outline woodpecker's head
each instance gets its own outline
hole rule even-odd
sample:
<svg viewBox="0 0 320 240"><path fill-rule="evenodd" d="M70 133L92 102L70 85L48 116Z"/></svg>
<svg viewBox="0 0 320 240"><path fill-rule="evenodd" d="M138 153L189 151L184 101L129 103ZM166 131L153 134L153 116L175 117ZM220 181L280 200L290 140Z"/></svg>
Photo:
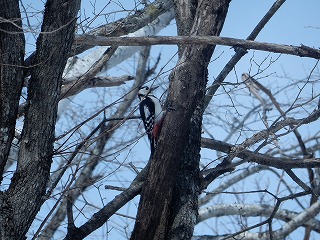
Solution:
<svg viewBox="0 0 320 240"><path fill-rule="evenodd" d="M148 86L143 86L143 88L142 86L138 92L138 96L140 100L144 98L148 95L150 95L151 92L157 88L158 87L153 87L149 88Z"/></svg>

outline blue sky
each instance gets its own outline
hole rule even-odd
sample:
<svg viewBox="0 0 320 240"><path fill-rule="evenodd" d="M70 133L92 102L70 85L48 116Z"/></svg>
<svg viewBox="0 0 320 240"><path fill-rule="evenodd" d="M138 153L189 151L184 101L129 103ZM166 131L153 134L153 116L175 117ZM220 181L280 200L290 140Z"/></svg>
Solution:
<svg viewBox="0 0 320 240"><path fill-rule="evenodd" d="M320 30L320 19L319 15L320 1L316 0L305 1L291 0L287 0L276 14L261 32L256 40L260 41L280 44L297 45L303 44L312 47L319 48ZM266 78L261 81L266 86L280 85L283 80L283 76L289 77L293 81L305 78L316 63L317 60L283 55L273 54L269 56L267 52L257 51L249 51L247 55L242 59L236 67L235 71L231 72L225 81L235 83L243 72L257 73L258 67L251 63L253 59L264 66L272 59L280 58L257 77L263 77L271 74L270 77ZM273 4L273 1L267 0L232 0L227 18L221 36L245 39L263 16ZM211 63L209 67L209 81L211 83L234 53L233 48L227 47L217 46L213 58L219 57ZM101 89L95 93L90 90L83 93L75 99L75 106L89 109L96 105L96 100L102 98L108 98L111 94L116 98L119 91L116 89L110 89L110 95L105 96ZM160 51L162 55L162 59L158 71L176 52L176 47L172 46L154 46L152 52L155 59ZM132 161L139 161L148 147L146 138L139 141L139 144L132 148L130 159ZM134 69L129 67L136 64L135 60L130 59L128 63L108 71L108 74L115 76L129 72L133 75ZM87 17L92 18L92 5L94 1L82 1L82 6ZM173 21L172 24L160 32L160 35L167 35L176 36L176 30ZM132 203L130 203L128 208L123 209L119 212L133 216L136 208L137 199ZM111 220L105 227L97 231L97 236L100 236L111 228L116 228L116 223ZM103 195L104 200L108 200L113 199L109 192L98 192L98 189L95 193L98 199ZM124 235L115 234L116 231L111 231L108 238L102 239L120 239L125 238ZM27 45L27 52L33 51L34 44L33 37L29 36L27 39L32 41ZM26 6L29 2L34 3L37 9L42 9L42 5L41 1L33 1L23 1ZM108 1L97 1L96 9L98 13ZM114 181L118 178L123 181L124 185L128 183L122 175L118 177L111 178L109 183L115 184ZM113 3L104 10L106 13L112 10L116 10L117 2ZM103 24L104 18L98 18L92 24L92 26ZM134 1L125 0L124 3L128 9L134 5ZM173 60L163 71L169 70L174 67L175 63ZM107 169L107 166L102 166L98 171L103 171ZM110 16L116 18L122 15L122 13ZM210 152L207 156L204 152L203 158L210 158ZM126 220L120 218L118 221L126 223ZM223 139L224 134L221 134L217 139ZM162 92L158 91L156 95L160 96ZM214 128L208 130L218 131ZM129 233L132 226L127 229ZM89 239L95 239L94 235ZM168 76L169 72L163 75ZM123 175L128 175L126 171ZM263 61L267 58L266 62Z"/></svg>

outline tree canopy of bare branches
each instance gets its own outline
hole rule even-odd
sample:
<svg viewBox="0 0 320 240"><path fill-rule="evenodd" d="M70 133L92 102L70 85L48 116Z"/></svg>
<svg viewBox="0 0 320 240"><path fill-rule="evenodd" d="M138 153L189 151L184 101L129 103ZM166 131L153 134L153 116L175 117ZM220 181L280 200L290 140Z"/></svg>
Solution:
<svg viewBox="0 0 320 240"><path fill-rule="evenodd" d="M320 94L319 47L312 39L319 39L319 28L314 21L319 3L296 3L280 0L254 7L255 1L207 0L97 1L77 0L15 1L4 0L0 12L0 229L1 239L154 239L267 239L317 239L320 235L319 203L320 185ZM149 146L138 111L138 90L145 85L158 87L154 94L161 100L165 114L161 132L154 154L150 154ZM303 28L298 24L293 9L303 11Z"/></svg>

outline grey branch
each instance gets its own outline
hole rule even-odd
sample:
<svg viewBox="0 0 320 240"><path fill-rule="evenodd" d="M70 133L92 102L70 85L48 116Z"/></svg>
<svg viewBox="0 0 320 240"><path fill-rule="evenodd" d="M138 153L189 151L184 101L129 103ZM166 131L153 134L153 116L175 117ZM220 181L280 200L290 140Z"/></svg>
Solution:
<svg viewBox="0 0 320 240"><path fill-rule="evenodd" d="M173 6L173 1L163 0L157 0L152 3L148 5L141 11L137 11L136 13L125 18L123 18L109 24L106 24L100 27L94 29L87 34L94 36L107 36L112 37L124 35L134 32L149 24L162 14L169 11ZM78 38L74 42L72 50L73 55L79 54L93 47L92 45L85 41L81 38L87 35L81 35L76 37Z"/></svg>
<svg viewBox="0 0 320 240"><path fill-rule="evenodd" d="M308 221L313 218L319 213L320 209L320 202L317 201L308 208L304 210L304 211L293 218L279 230L275 231L273 235L274 239L284 239L292 232L300 226L301 226ZM270 239L266 236L261 239Z"/></svg>
<svg viewBox="0 0 320 240"><path fill-rule="evenodd" d="M285 237L300 226L309 227L318 232L319 230L319 221L311 219L318 214L320 207L320 203L316 202L309 208L298 214L296 213L283 210L278 211L273 217L280 219L286 222L288 222L280 229L272 232L272 239L278 240L287 238ZM219 206L207 210L216 211L216 214L211 213L212 215L223 216L231 214L238 214L250 216L257 216L254 214L261 214L267 216L273 213L273 207L267 206L255 206L251 205L237 204L233 205ZM233 235L202 236L193 237L192 240L226 240L237 239L250 240L261 239L265 240L270 239L270 233L269 231L262 233L254 233L246 231L241 231L239 234ZM221 211L223 207L223 213Z"/></svg>
<svg viewBox="0 0 320 240"><path fill-rule="evenodd" d="M247 169L237 175L233 175L233 177L227 180L223 181L218 187L211 191L204 196L200 198L199 197L198 206L202 206L206 204L215 196L222 192L236 183L258 172L263 170L270 169L269 167L261 165L257 166L255 166ZM206 170L201 171L201 173L204 177L207 173L205 172L210 172L211 168L210 169Z"/></svg>
<svg viewBox="0 0 320 240"><path fill-rule="evenodd" d="M81 192L82 192L79 186L82 186L89 182L95 168L100 161L105 146L111 138L113 134L118 128L121 124L117 121L111 121L106 125L101 126L100 132L100 136L98 139L95 147L92 151L93 154L89 157L87 163L82 170L73 187L77 191L73 191L73 198L75 201ZM136 77L135 81L131 89L128 94L124 97L124 101L120 105L118 109L114 115L109 119L104 119L104 123L110 119L115 120L125 121L124 115L126 113L136 97L139 87L143 85L147 78L146 70L147 61L149 54L150 48L146 47L142 53L138 63ZM62 222L66 215L65 207L66 205L66 200L64 200L56 212L60 214L55 214L51 219L50 225L47 226L43 231L43 233L40 237L40 239L47 239L52 237L58 226ZM114 204L120 199L129 201L131 199L116 197L117 198L110 202L107 206L115 206ZM129 188L123 191L119 196L127 196L128 192L131 192L130 187L135 186L134 181ZM120 204L122 206L127 202L119 203L119 202L115 205ZM151 70L147 74L151 74L154 72ZM111 211L110 207L108 210ZM60 179L61 177L56 178ZM137 175L140 176L141 174ZM117 211L118 209L114 210Z"/></svg>
<svg viewBox="0 0 320 240"><path fill-rule="evenodd" d="M92 216L87 222L80 227L75 229L72 236L68 235L66 236L65 240L70 239L81 239L87 236L95 230L102 226L114 213L122 207L129 201L140 193L144 182L147 176L149 165L147 165L136 177L127 189L118 195L111 201L99 211Z"/></svg>
<svg viewBox="0 0 320 240"><path fill-rule="evenodd" d="M104 65L108 62L110 58L114 53L116 51L117 47L111 47L106 50L104 54L100 57L87 72L74 82L74 84L70 86L67 90L67 91L61 93L60 95L60 99L62 99L71 96L70 92L76 92L84 86L88 84L88 82L92 80L101 70Z"/></svg>
<svg viewBox="0 0 320 240"><path fill-rule="evenodd" d="M101 46L131 46L154 45L168 45L189 44L198 45L217 45L232 46L236 48L251 49L284 54L294 55L302 57L308 57L318 59L320 59L320 50L303 45L299 46L287 45L262 42L224 37L210 36L161 36L139 37L105 37L89 35L84 35L80 36L76 36L74 40L83 44L94 46L100 45Z"/></svg>
<svg viewBox="0 0 320 240"><path fill-rule="evenodd" d="M73 79L66 79L65 84L63 84L61 91L61 96L63 96L63 98L69 97L77 94L86 89L98 87L107 87L118 86L123 84L127 81L133 80L135 78L132 76L127 75L123 76L117 77L112 77L96 76L83 82L83 84L76 84L79 82L79 78Z"/></svg>
<svg viewBox="0 0 320 240"><path fill-rule="evenodd" d="M224 80L237 63L247 52L245 49L238 48L236 51L236 54L232 57L219 74L208 90L205 101L205 106L207 107L212 98L219 87ZM272 17L279 9L285 1L286 0L277 0L271 7L268 11L256 26L247 38L246 40L253 40L257 37L260 32Z"/></svg>
<svg viewBox="0 0 320 240"><path fill-rule="evenodd" d="M281 158L269 156L265 154L257 153L242 148L241 151L234 152L234 155L247 161L254 162L260 164L277 168L282 169L297 168L320 167L320 158L300 159L295 159ZM217 140L204 138L202 140L202 147L212 149L226 153L230 153L233 149L237 148L237 146L222 142Z"/></svg>
<svg viewBox="0 0 320 240"><path fill-rule="evenodd" d="M215 217L225 216L232 215L240 215L245 217L249 217L262 216L268 217L274 212L274 207L267 205L261 205L239 204L224 204L220 205L209 206L205 208L200 209L199 212L198 223L210 218ZM297 217L299 213L286 210L278 210L274 216L274 218L287 222ZM310 219L309 221L301 223L303 227L309 226L319 233L320 233L320 221L314 219Z"/></svg>
<svg viewBox="0 0 320 240"><path fill-rule="evenodd" d="M231 162L239 153L243 152L246 148L255 144L263 140L265 140L269 138L269 136L274 134L280 130L287 126L291 126L295 129L304 124L306 124L310 123L319 119L320 115L320 110L316 110L311 114L308 117L300 119L286 118L285 120L274 123L272 126L255 134L251 137L247 139L241 144L233 146L231 150L228 152L229 154L227 157L227 162ZM263 161L261 162L257 162L259 163L267 165L277 167L274 165L269 165L269 163ZM279 169L280 168L288 168L288 166L286 167L287 166L280 164L282 165L277 165ZM319 166L318 163L314 166ZM251 158L248 160L252 161ZM304 159L303 161L307 160L308 159ZM302 166L300 167L304 167L306 166ZM319 160L318 158L317 161Z"/></svg>

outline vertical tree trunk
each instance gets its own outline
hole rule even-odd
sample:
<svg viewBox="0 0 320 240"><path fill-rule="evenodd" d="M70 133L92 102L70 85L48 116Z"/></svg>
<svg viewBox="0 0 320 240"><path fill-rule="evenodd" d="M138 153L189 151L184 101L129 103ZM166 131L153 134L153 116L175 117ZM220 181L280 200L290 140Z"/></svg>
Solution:
<svg viewBox="0 0 320 240"><path fill-rule="evenodd" d="M25 42L21 26L21 17L19 7L19 0L4 0L0 9L0 15L1 19L0 22L0 184L3 177L3 171L9 154L11 143L14 138L16 118L23 79L22 81L23 71L24 48Z"/></svg>
<svg viewBox="0 0 320 240"><path fill-rule="evenodd" d="M61 83L61 77L73 40L77 13L80 7L80 0L48 0L46 3L43 22L40 35L37 41L37 47L35 59L33 63L35 67L31 70L31 77L28 90L27 109L21 141L17 168L8 191L2 194L2 198L0 215L3 220L0 224L0 228L2 239L24 239L25 235L41 206L43 202L42 198L45 193L46 185L49 178L50 168L52 160L53 150L54 134Z"/></svg>
<svg viewBox="0 0 320 240"><path fill-rule="evenodd" d="M179 47L179 62L170 77L170 86L167 104L173 111L168 112L154 157L151 162L148 179L144 186L139 206L136 223L131 238L132 240L145 239L191 239L196 221L198 208L197 204L199 191L199 172L200 148L201 128L205 91L207 80L207 67L214 49L213 45L203 46L192 46ZM227 12L230 0L209 0L197 1L175 0L175 7L178 32L185 34L188 30L190 35L219 35L223 25ZM191 8L187 12L186 6L192 7L196 6L196 14ZM194 20L190 31L190 18ZM189 16L187 19L181 16Z"/></svg>

